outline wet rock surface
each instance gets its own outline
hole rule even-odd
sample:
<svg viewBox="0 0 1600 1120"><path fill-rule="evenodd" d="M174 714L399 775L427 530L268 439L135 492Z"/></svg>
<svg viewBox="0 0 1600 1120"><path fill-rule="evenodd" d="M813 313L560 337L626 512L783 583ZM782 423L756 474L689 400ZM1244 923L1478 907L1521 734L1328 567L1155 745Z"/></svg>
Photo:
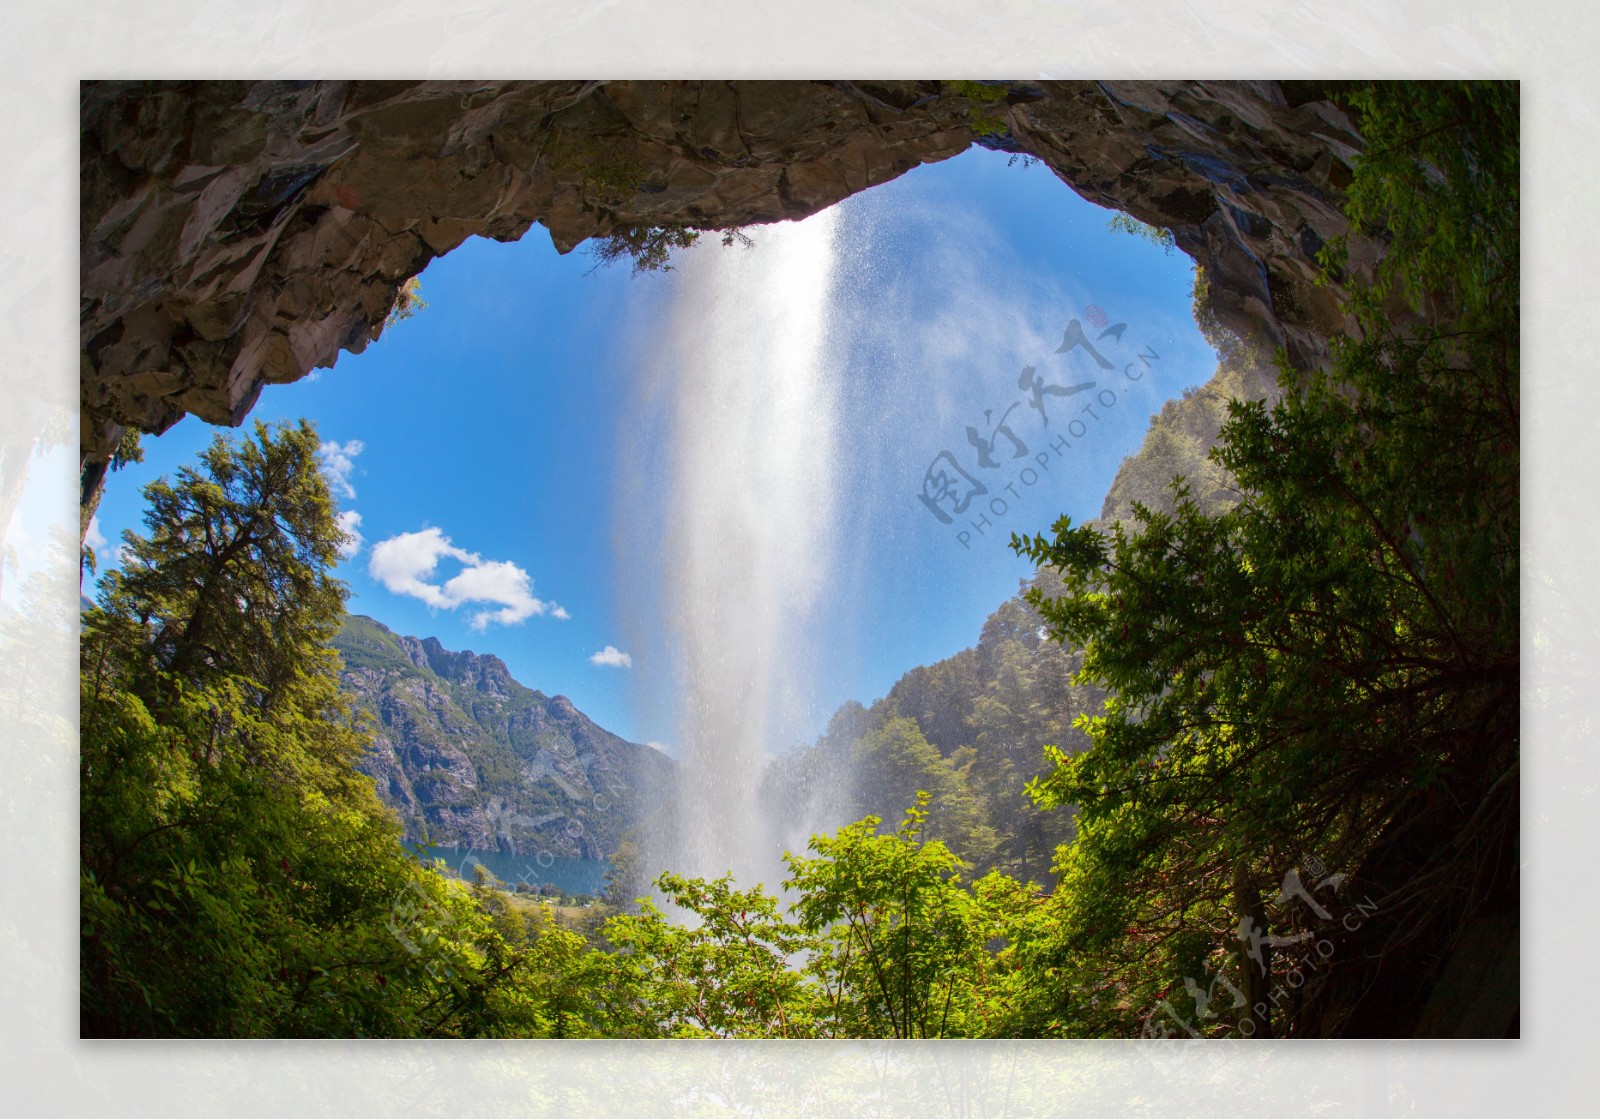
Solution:
<svg viewBox="0 0 1600 1120"><path fill-rule="evenodd" d="M240 424L266 384L291 382L376 339L403 282L474 234L514 241L540 222L563 253L590 238L633 227L675 224L716 230L803 217L922 164L951 157L975 143L1036 156L1085 198L1172 230L1178 245L1208 269L1217 318L1308 365L1323 359L1327 339L1343 327L1337 287L1314 285L1315 249L1345 228L1338 209L1361 138L1314 82L1013 82L976 90L968 82L267 82L89 82L82 87L81 208L81 378L83 501L90 507L124 427L159 433L190 412L213 424ZM1355 245L1351 262L1359 268L1375 247Z"/></svg>

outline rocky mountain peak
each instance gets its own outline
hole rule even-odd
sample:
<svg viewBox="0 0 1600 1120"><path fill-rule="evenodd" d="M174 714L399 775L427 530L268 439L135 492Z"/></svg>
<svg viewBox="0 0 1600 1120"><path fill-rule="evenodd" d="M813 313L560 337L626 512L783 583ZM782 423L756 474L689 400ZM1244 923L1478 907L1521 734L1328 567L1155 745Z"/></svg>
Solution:
<svg viewBox="0 0 1600 1120"><path fill-rule="evenodd" d="M506 664L497 656L490 654L478 654L470 650L454 651L446 649L437 637L418 638L393 634L394 641L416 668L430 671L445 680L468 686L476 691L497 696L508 696L515 690L523 687L514 680ZM392 635L388 628L374 621L373 625Z"/></svg>
<svg viewBox="0 0 1600 1120"><path fill-rule="evenodd" d="M673 762L648 747L628 742L596 725L565 696L549 697L516 681L498 656L446 649L438 639L403 636L365 616L349 616L335 643L346 665L340 683L375 720L375 740L361 768L375 778L380 797L396 811L411 838L430 837L436 844L530 854L603 858L616 848L624 831L637 827L665 804L672 781Z"/></svg>

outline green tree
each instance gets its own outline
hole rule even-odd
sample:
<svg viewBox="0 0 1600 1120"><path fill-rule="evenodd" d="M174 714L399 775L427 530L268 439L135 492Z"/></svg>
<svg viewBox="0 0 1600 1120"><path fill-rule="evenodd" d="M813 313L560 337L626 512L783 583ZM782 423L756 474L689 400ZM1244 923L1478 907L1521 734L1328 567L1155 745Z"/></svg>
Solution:
<svg viewBox="0 0 1600 1120"><path fill-rule="evenodd" d="M1258 364L1256 349L1238 335L1221 324L1212 308L1209 278L1204 267L1195 263L1191 291L1191 312L1202 336L1217 354L1219 367L1239 367ZM1267 364L1262 358L1259 364Z"/></svg>
<svg viewBox="0 0 1600 1120"><path fill-rule="evenodd" d="M110 618L137 620L137 653L176 680L198 685L227 678L248 678L261 690L261 705L270 709L276 688L320 674L332 661L328 647L342 617L345 588L328 574L345 539L335 520L334 501L316 463L316 431L308 424L272 431L258 422L255 439L236 445L219 436L201 456L198 468L180 467L175 484L163 478L146 487L148 537L126 532L123 566L102 584L101 605Z"/></svg>
<svg viewBox="0 0 1600 1120"><path fill-rule="evenodd" d="M594 240L591 251L599 267L627 260L634 275L650 272L668 272L673 270L672 257L675 252L696 245L705 231L676 224L662 226L636 225L621 226L608 235ZM726 248L737 244L747 249L754 248L754 240L740 227L720 231L722 245Z"/></svg>
<svg viewBox="0 0 1600 1120"><path fill-rule="evenodd" d="M665 873L655 881L670 903L699 919L692 927L674 923L651 902L643 901L641 913L615 916L603 927L606 940L618 949L611 965L625 978L612 991L635 991L638 1002L633 1033L648 1037L808 1037L812 1028L811 995L801 975L788 967L788 959L808 947L799 930L779 913L778 901L760 888L738 891L729 875L712 881Z"/></svg>
<svg viewBox="0 0 1600 1120"><path fill-rule="evenodd" d="M991 914L982 900L1001 896L1000 891L978 895L963 888L960 879L961 861L939 840L922 840L930 797L923 791L895 834L878 835L879 818L869 816L830 835L812 838L813 857L786 855L791 874L784 886L800 893L795 908L801 929L813 937L812 957L805 969L820 984L819 1032L834 1037L935 1038L981 1033L977 1011L989 964L988 941L996 935Z"/></svg>
<svg viewBox="0 0 1600 1120"><path fill-rule="evenodd" d="M604 880L603 898L606 905L618 912L635 906L637 899L648 891L649 883L642 849L636 833L632 830L623 834L616 849L610 853Z"/></svg>
<svg viewBox="0 0 1600 1120"><path fill-rule="evenodd" d="M985 820L984 808L968 785L974 759L973 755L942 757L926 740L915 721L901 716L892 716L856 740L851 755L857 813L871 812L879 818L915 801L920 790L928 794L924 825L929 836L938 838L971 866L989 866L998 842L994 829Z"/></svg>
<svg viewBox="0 0 1600 1120"><path fill-rule="evenodd" d="M127 533L127 562L102 582L98 606L84 613L81 649L81 988L84 1033L95 1035L404 1035L431 1030L451 988L477 968L483 955L472 939L472 902L404 856L396 825L356 766L367 740L338 689L336 657L327 645L342 613L344 588L326 573L341 540L327 487L317 466L316 432L306 425L257 428L242 446L219 437L194 468L148 486L147 536Z"/></svg>
<svg viewBox="0 0 1600 1120"><path fill-rule="evenodd" d="M1005 114L1008 107L1009 88L1003 81L941 81L941 93L964 100L970 127L975 134L981 137L1009 137L1010 131Z"/></svg>
<svg viewBox="0 0 1600 1120"><path fill-rule="evenodd" d="M528 950L512 983L500 984L498 989L526 1001L532 1013L523 1013L526 1037L560 1038L579 1037L622 1037L630 1034L629 1025L636 1019L639 1000L633 989L617 987L618 970L613 967L611 955L593 948L581 933L562 926L548 903L542 903L538 915L528 920Z"/></svg>
<svg viewBox="0 0 1600 1120"><path fill-rule="evenodd" d="M1394 238L1374 280L1351 301L1363 334L1335 345L1332 369L1285 375L1280 405L1234 403L1214 458L1238 483L1239 504L1207 512L1178 483L1172 513L1135 505L1133 521L1105 532L1058 521L1051 538L1013 539L1018 552L1062 572L1063 595L1030 597L1057 637L1084 649L1082 677L1110 692L1102 714L1082 718L1093 748L1056 764L1032 789L1044 805L1078 805L1079 835L1059 856L1060 884L1052 903L1060 932L1033 963L1058 982L1040 986L1034 1029L1124 1031L1159 999L1182 1000L1178 980L1224 966L1231 930L1245 919L1293 935L1302 910L1265 911L1261 898L1310 855L1349 876L1381 904L1388 948L1436 941L1442 954L1471 913L1515 903L1518 627L1515 86L1422 84L1426 89L1377 84L1355 94L1373 151L1359 163L1349 209L1357 231L1387 230ZM1361 995L1330 980L1321 1007L1313 984L1263 1029L1307 1033L1328 1029ZM1100 992L1093 1005L1066 992Z"/></svg>

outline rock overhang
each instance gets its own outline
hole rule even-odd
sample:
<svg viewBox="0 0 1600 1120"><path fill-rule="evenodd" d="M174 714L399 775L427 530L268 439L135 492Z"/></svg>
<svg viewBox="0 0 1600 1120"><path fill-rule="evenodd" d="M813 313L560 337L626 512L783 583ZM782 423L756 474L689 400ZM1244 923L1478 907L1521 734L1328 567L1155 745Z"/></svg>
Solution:
<svg viewBox="0 0 1600 1120"><path fill-rule="evenodd" d="M908 82L679 81L265 82L92 82L83 84L81 174L81 458L84 510L90 509L125 428L160 433L188 413L214 424L241 424L266 385L293 381L376 339L403 283L474 234L510 242L542 223L560 252L621 229L677 225L716 230L804 217L918 166L958 155L974 143L1036 157L1085 199L1172 231L1177 245L1206 269L1216 318L1306 367L1325 361L1329 338L1347 328L1338 285L1318 284L1317 248L1346 231L1339 205L1362 141L1349 119L1316 83L1242 82ZM1376 246L1357 243L1350 257L1358 270L1376 257Z"/></svg>

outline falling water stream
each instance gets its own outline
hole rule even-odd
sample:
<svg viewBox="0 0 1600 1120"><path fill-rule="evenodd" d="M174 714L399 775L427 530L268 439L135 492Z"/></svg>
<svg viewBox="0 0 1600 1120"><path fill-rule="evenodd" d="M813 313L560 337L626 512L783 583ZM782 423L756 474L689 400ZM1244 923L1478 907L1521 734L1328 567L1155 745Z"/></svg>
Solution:
<svg viewBox="0 0 1600 1120"><path fill-rule="evenodd" d="M1065 509L1080 521L1094 516L1125 455L1140 445L1149 415L1181 384L1203 382L1215 359L1180 304L1175 313L1129 285L1044 270L947 206L905 210L880 193L881 208L835 207L798 222L758 227L753 248L699 244L673 260L676 271L649 291L666 299L639 318L630 378L631 409L623 416L618 530L623 626L636 658L635 686L651 727L671 727L678 782L675 810L644 829L649 868L777 886L785 876L780 856L860 815L844 757L785 756L785 764L820 768L783 787L805 804L763 805L765 762L817 737L820 694L838 684L840 666L870 638L849 628L887 621L919 600L904 589L925 588L929 609L973 610L967 590L1014 560L1002 543L1011 530L1041 530ZM1063 384L1078 381L1058 341L1103 299L1127 325L1127 348L1157 346L1157 374L1099 386L1119 395L1089 420L1057 412L1055 429L1019 402L1017 371L1035 364ZM995 473L992 499L993 533L977 543L935 534L934 521L912 498L935 454L965 453L979 436L971 424L990 409L1012 418L1013 442L1028 441L1029 480ZM1062 243L1100 253L1097 226ZM868 569L893 587L881 594L856 582ZM986 613L1013 585L975 603Z"/></svg>
<svg viewBox="0 0 1600 1120"><path fill-rule="evenodd" d="M662 531L663 637L677 668L676 711L680 781L675 825L661 863L690 874L715 876L732 870L741 881L774 883L778 854L758 811L761 770L770 747L790 737L807 678L804 631L828 578L835 517L837 394L835 366L828 353L838 214L829 210L801 222L762 227L754 249L707 247L689 253L679 266L664 354L660 354L666 476L654 491L667 501Z"/></svg>

